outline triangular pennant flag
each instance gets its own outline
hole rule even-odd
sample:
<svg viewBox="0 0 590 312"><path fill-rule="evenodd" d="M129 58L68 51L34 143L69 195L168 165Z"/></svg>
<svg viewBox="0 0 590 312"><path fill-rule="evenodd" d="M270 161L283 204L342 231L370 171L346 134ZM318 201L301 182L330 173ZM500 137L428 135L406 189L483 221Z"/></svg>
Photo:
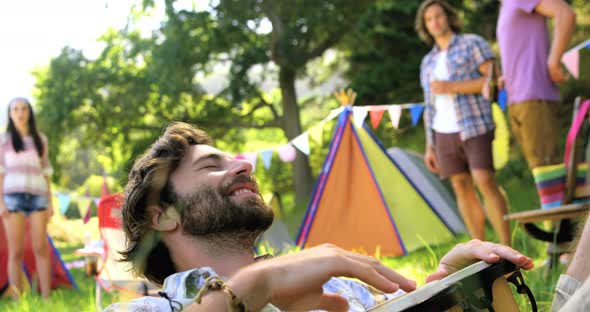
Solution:
<svg viewBox="0 0 590 312"><path fill-rule="evenodd" d="M235 159L239 159L242 160L246 159L246 157L244 155L240 154L239 154L235 156Z"/></svg>
<svg viewBox="0 0 590 312"><path fill-rule="evenodd" d="M81 217L83 218L87 215L89 206L90 207L91 202L89 198L85 197L79 197L77 201L78 205L78 209Z"/></svg>
<svg viewBox="0 0 590 312"><path fill-rule="evenodd" d="M368 110L364 107L354 107L353 110L353 117L354 123L357 128L361 128L363 125L364 121L368 114Z"/></svg>
<svg viewBox="0 0 590 312"><path fill-rule="evenodd" d="M323 130L324 122L320 122L308 130L309 137L314 141L320 144L320 146L322 142Z"/></svg>
<svg viewBox="0 0 590 312"><path fill-rule="evenodd" d="M89 201L89 203L87 211L83 219L83 224L87 224L89 221L91 216L92 208L92 201Z"/></svg>
<svg viewBox="0 0 590 312"><path fill-rule="evenodd" d="M370 110L370 112L369 113L372 126L373 129L376 129L379 125L382 119L383 115L385 111L384 110L380 108L381 109Z"/></svg>
<svg viewBox="0 0 590 312"><path fill-rule="evenodd" d="M399 124L401 117L402 107L400 106L393 106L388 109L388 110L392 124L395 129L397 129L399 128Z"/></svg>
<svg viewBox="0 0 590 312"><path fill-rule="evenodd" d="M101 188L101 193L100 198L103 198L109 195L110 194L107 182L107 178L106 175L103 175L103 180Z"/></svg>
<svg viewBox="0 0 590 312"><path fill-rule="evenodd" d="M573 49L564 54L562 58L562 62L570 73L571 73L574 78L578 79L579 77L579 50L577 49Z"/></svg>
<svg viewBox="0 0 590 312"><path fill-rule="evenodd" d="M59 194L57 195L59 207L62 217L65 213L67 210L71 201L71 196L67 194Z"/></svg>
<svg viewBox="0 0 590 312"><path fill-rule="evenodd" d="M586 45L584 46L589 49L590 49L590 40L588 40Z"/></svg>
<svg viewBox="0 0 590 312"><path fill-rule="evenodd" d="M415 104L414 106L410 108L412 119L412 125L415 126L417 125L422 113L424 109L424 106Z"/></svg>
<svg viewBox="0 0 590 312"><path fill-rule="evenodd" d="M281 161L289 163L294 161L296 157L296 151L294 147L289 143L278 148L277 151L281 160Z"/></svg>
<svg viewBox="0 0 590 312"><path fill-rule="evenodd" d="M310 152L309 147L309 140L307 132L304 132L292 140L292 144L303 153L308 156Z"/></svg>
<svg viewBox="0 0 590 312"><path fill-rule="evenodd" d="M331 111L328 116L324 119L324 121L328 121L336 117L341 113L344 108L345 107L339 107L339 108L332 110Z"/></svg>
<svg viewBox="0 0 590 312"><path fill-rule="evenodd" d="M245 159L246 160L252 164L253 168L253 170L251 171L255 172L257 163L257 153L255 152L247 152L249 153L244 153L243 155Z"/></svg>
<svg viewBox="0 0 590 312"><path fill-rule="evenodd" d="M94 200L94 204L95 204L97 208L99 204L101 199L99 198L95 198Z"/></svg>
<svg viewBox="0 0 590 312"><path fill-rule="evenodd" d="M265 150L260 152L261 157L263 162L264 167L267 169L269 169L271 164L273 154L273 150L271 149L269 150Z"/></svg>
<svg viewBox="0 0 590 312"><path fill-rule="evenodd" d="M502 89L498 94L498 104L502 111L506 112L508 101L508 94L506 90L507 89Z"/></svg>

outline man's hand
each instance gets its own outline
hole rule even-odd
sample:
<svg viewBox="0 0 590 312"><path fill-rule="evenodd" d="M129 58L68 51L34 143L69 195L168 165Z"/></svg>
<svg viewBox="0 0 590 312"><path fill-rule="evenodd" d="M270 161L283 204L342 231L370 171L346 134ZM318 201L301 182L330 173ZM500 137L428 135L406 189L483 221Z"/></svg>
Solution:
<svg viewBox="0 0 590 312"><path fill-rule="evenodd" d="M441 279L466 267L478 261L483 260L489 263L496 263L501 259L505 259L511 262L521 268L528 270L532 269L534 265L531 258L526 257L517 251L507 246L488 242L483 242L475 239L466 243L457 245L442 258L437 271L427 277L426 282L429 282Z"/></svg>
<svg viewBox="0 0 590 312"><path fill-rule="evenodd" d="M564 72L560 64L561 63L551 63L551 61L548 65L548 69L551 80L555 83L558 84L562 83L568 80L569 77Z"/></svg>
<svg viewBox="0 0 590 312"><path fill-rule="evenodd" d="M452 94L457 92L454 92L454 82L450 81L432 81L430 84L430 89L432 93L437 95L442 94Z"/></svg>
<svg viewBox="0 0 590 312"><path fill-rule="evenodd" d="M439 168L438 163L434 149L433 145L428 145L426 148L425 157L424 155L425 164L429 171L433 173L439 173Z"/></svg>
<svg viewBox="0 0 590 312"><path fill-rule="evenodd" d="M337 294L324 294L322 287L331 277L345 276L359 279L386 293L392 293L400 288L406 291L413 291L416 287L416 283L405 278L373 258L346 251L331 245L324 245L317 247L269 260L262 261L240 270L227 283L246 304L249 310L258 310L270 302L282 310L294 311L313 310L317 309L333 311L348 311L348 301Z"/></svg>

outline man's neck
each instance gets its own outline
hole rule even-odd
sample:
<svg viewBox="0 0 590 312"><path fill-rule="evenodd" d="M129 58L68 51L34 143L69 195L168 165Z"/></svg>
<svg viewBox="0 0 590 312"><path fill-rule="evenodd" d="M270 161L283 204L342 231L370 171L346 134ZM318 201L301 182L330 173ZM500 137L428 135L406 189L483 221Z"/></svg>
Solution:
<svg viewBox="0 0 590 312"><path fill-rule="evenodd" d="M168 241L166 244L169 248L172 258L178 272L184 271L202 267L210 267L218 274L222 276L229 277L242 268L253 263L254 263L252 244L242 243L234 237L220 237L210 238L190 237L183 235L176 236Z"/></svg>
<svg viewBox="0 0 590 312"><path fill-rule="evenodd" d="M439 50L447 50L449 47L453 34L452 30L445 33L445 34L435 38L436 45L441 49Z"/></svg>

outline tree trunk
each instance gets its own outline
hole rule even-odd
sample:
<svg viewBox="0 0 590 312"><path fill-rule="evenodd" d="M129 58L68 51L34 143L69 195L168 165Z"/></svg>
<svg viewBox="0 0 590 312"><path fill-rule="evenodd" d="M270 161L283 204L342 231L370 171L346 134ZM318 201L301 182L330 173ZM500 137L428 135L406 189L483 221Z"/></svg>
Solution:
<svg viewBox="0 0 590 312"><path fill-rule="evenodd" d="M297 102L297 97L295 89L295 70L282 65L279 74L279 80L282 98L283 116L283 128L288 139L291 140L302 133L299 108ZM297 156L293 164L293 174L295 185L295 200L297 206L307 204L314 181L311 174L311 170L307 156L297 149Z"/></svg>

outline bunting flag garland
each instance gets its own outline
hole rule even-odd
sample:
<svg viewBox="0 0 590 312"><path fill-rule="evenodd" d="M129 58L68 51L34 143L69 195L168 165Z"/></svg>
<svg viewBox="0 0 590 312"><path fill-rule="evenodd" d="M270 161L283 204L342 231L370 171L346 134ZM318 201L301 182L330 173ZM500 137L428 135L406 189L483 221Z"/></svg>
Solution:
<svg viewBox="0 0 590 312"><path fill-rule="evenodd" d="M562 62L567 69L572 75L574 78L578 79L579 77L579 50L571 50L563 55L562 60Z"/></svg>
<svg viewBox="0 0 590 312"><path fill-rule="evenodd" d="M321 145L322 143L323 130L324 122L321 122L309 129L309 131L308 131L310 139Z"/></svg>
<svg viewBox="0 0 590 312"><path fill-rule="evenodd" d="M309 143L308 133L304 132L292 140L292 144L303 153L307 156L308 155L310 154Z"/></svg>
<svg viewBox="0 0 590 312"><path fill-rule="evenodd" d="M309 141L312 140L320 145L322 144L324 127L325 123L334 119L342 113L344 106L331 110L327 117L322 120L284 145L269 149L252 152L244 152L236 155L236 159L246 159L256 166L258 154L261 158L265 169L269 169L272 161L272 155L276 151L279 157L282 162L292 162L296 159L297 149L307 156L311 154ZM382 121L385 111L389 113L392 125L395 129L399 128L402 111L406 109L410 110L412 117L412 125L416 126L424 110L424 105L421 103L410 103L406 104L389 104L365 106L352 106L353 123L357 127L362 127L368 115L370 118L372 127L377 128Z"/></svg>
<svg viewBox="0 0 590 312"><path fill-rule="evenodd" d="M357 107L353 109L353 115L354 125L358 128L364 127L363 126L364 121L368 114L368 110L367 107Z"/></svg>
<svg viewBox="0 0 590 312"><path fill-rule="evenodd" d="M401 118L402 108L403 107L397 106L393 106L395 107L390 107L388 110L390 117L390 119L394 128L397 129L399 128L399 123Z"/></svg>
<svg viewBox="0 0 590 312"><path fill-rule="evenodd" d="M296 151L294 147L289 143L287 144L282 146L278 148L278 150L279 158L284 162L285 162L289 163L294 161L296 156Z"/></svg>
<svg viewBox="0 0 590 312"><path fill-rule="evenodd" d="M101 187L101 191L100 198L103 198L111 194L108 187L106 174L103 174L103 181ZM97 205L98 207L98 204Z"/></svg>
<svg viewBox="0 0 590 312"><path fill-rule="evenodd" d="M251 163L253 167L252 173L253 172L255 172L257 163L257 153L255 152L249 152L243 154L244 159Z"/></svg>
<svg viewBox="0 0 590 312"><path fill-rule="evenodd" d="M273 154L273 150L271 149L267 150L265 150L260 152L260 155L262 159L263 164L265 169L269 169L271 164Z"/></svg>
<svg viewBox="0 0 590 312"><path fill-rule="evenodd" d="M371 110L369 112L372 128L375 129L379 126L383 117L384 111L385 113L385 108L377 108L379 109Z"/></svg>
<svg viewBox="0 0 590 312"><path fill-rule="evenodd" d="M71 197L69 195L65 194L57 194L58 202L60 211L62 216L66 214L65 213L67 210L69 206L71 201Z"/></svg>
<svg viewBox="0 0 590 312"><path fill-rule="evenodd" d="M499 91L498 96L498 104L502 111L505 112L507 108L508 102L508 94L506 90L507 89L503 89Z"/></svg>
<svg viewBox="0 0 590 312"><path fill-rule="evenodd" d="M417 105L410 108L412 119L412 125L415 126L417 125L424 109L424 106L422 105Z"/></svg>
<svg viewBox="0 0 590 312"><path fill-rule="evenodd" d="M564 53L561 60L564 65L574 78L577 79L579 78L579 51L584 48L590 49L590 39L589 39L579 44L575 47Z"/></svg>

